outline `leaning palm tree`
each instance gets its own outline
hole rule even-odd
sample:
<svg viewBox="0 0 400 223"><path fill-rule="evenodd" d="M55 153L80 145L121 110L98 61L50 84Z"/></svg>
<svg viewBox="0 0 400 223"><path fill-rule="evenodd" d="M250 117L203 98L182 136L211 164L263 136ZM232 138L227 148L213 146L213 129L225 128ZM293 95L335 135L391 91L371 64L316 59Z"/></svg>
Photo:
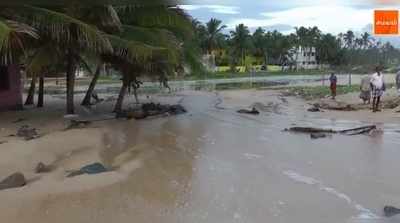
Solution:
<svg viewBox="0 0 400 223"><path fill-rule="evenodd" d="M139 64L142 66L154 63L154 53L160 53L161 48L165 50L165 59L171 66L182 60L180 57L181 43L178 39L188 39L191 27L191 21L186 14L177 8L160 4L151 6L135 6L135 7L124 5L115 6L114 12L118 13L113 15L119 18L113 20L118 22L118 31L110 31L108 36L115 47L115 52L112 56L112 61L107 63L115 63L115 58L119 58L117 66L130 67L134 70L141 70ZM87 91L84 99L81 105L90 105L90 99L97 80L100 74L100 65L104 63L104 60L100 60L100 64L97 66L96 71ZM135 58L127 58L123 55L118 54L118 52L130 52L139 57ZM120 95L119 99L122 101L126 86L123 84L120 91ZM140 50L131 49L135 44L140 47ZM128 69L117 69L122 73L126 73ZM192 56L192 50L187 50L188 54ZM104 55L104 58L110 58L110 55ZM117 103L119 108L123 103ZM123 82L130 79L123 78ZM145 44L141 48L139 44Z"/></svg>

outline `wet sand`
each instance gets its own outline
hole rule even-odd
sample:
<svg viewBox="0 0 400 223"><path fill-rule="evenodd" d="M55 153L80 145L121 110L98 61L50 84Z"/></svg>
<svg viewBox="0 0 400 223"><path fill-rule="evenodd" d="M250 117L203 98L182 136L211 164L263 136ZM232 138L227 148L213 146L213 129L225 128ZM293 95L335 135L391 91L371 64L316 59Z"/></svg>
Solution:
<svg viewBox="0 0 400 223"><path fill-rule="evenodd" d="M29 111L3 113L0 117L1 129L0 141L8 141L0 145L0 176L4 177L16 171L22 171L30 181L25 187L0 191L0 220L11 223L28 222L144 222L290 222L394 222L400 218L389 219L382 217L383 205L400 206L400 182L397 171L399 164L399 115L389 111L373 114L366 111L348 113L340 112L306 113L307 102L297 98L283 98L275 91L243 90L239 91L207 92L183 92L179 95L153 98L154 101L173 103L180 101L189 110L188 114L140 121L112 120L94 123L86 128L64 131L63 100L52 99L55 105L33 114ZM372 123L376 124L385 131L371 136L351 136L333 135L325 139L311 140L309 135L282 132L283 129L294 125L336 128L349 128ZM65 172L98 161L113 168L111 172L67 178ZM44 135L40 138L29 141L6 136L15 132L21 124L28 124L39 129ZM39 161L54 165L55 169L51 173L36 174L32 171ZM255 105L262 112L258 117L235 113L236 110ZM106 117L105 112L111 110L111 105L106 103L93 109L95 116ZM29 118L25 122L11 123L20 117ZM87 111L79 110L84 117L91 117Z"/></svg>

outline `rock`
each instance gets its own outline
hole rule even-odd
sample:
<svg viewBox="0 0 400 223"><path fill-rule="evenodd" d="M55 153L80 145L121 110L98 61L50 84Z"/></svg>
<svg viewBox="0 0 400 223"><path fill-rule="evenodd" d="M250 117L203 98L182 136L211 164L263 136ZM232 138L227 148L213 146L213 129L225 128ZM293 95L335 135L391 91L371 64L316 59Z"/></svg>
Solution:
<svg viewBox="0 0 400 223"><path fill-rule="evenodd" d="M4 179L4 180L0 182L0 190L2 190L12 188L21 187L25 185L26 185L26 180L23 174L19 172L17 172L13 174Z"/></svg>
<svg viewBox="0 0 400 223"><path fill-rule="evenodd" d="M253 107L252 110L242 109L241 109L237 111L238 113L247 114L257 115L261 113Z"/></svg>
<svg viewBox="0 0 400 223"><path fill-rule="evenodd" d="M66 126L66 130L79 128L83 128L91 124L93 122L86 120L77 120L71 119L67 127Z"/></svg>
<svg viewBox="0 0 400 223"><path fill-rule="evenodd" d="M171 105L169 109L168 113L172 115L177 115L186 113L187 111L182 105L178 104L176 105Z"/></svg>
<svg viewBox="0 0 400 223"><path fill-rule="evenodd" d="M96 174L106 172L109 170L102 164L97 162L95 163L84 166L79 170L70 172L67 176L68 177L72 177L84 174Z"/></svg>
<svg viewBox="0 0 400 223"><path fill-rule="evenodd" d="M27 125L22 125L18 130L16 135L19 137L24 137L25 140L29 140L34 139L39 137L39 135L36 130L35 128L32 128Z"/></svg>
<svg viewBox="0 0 400 223"><path fill-rule="evenodd" d="M310 136L312 139L324 138L328 136L324 133L311 133Z"/></svg>
<svg viewBox="0 0 400 223"><path fill-rule="evenodd" d="M143 119L147 117L147 114L141 110L139 110L135 111L129 112L128 117L131 117L135 119Z"/></svg>
<svg viewBox="0 0 400 223"><path fill-rule="evenodd" d="M312 112L321 112L321 109L317 107L312 107L308 109L307 110L307 111Z"/></svg>
<svg viewBox="0 0 400 223"><path fill-rule="evenodd" d="M39 162L36 167L35 169L35 173L41 173L50 172L51 168L43 163L41 162Z"/></svg>
<svg viewBox="0 0 400 223"><path fill-rule="evenodd" d="M25 118L19 118L14 121L13 122L13 123L17 123L22 122L28 120Z"/></svg>
<svg viewBox="0 0 400 223"><path fill-rule="evenodd" d="M395 215L400 214L400 209L397 208L392 206L385 206L383 210L384 210L384 213L386 217L391 217Z"/></svg>

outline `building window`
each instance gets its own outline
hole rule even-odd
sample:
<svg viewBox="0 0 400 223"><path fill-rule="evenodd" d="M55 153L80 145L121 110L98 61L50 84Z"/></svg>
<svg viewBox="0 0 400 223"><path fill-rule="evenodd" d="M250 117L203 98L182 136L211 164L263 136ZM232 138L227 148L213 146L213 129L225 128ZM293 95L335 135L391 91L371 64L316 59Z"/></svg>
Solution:
<svg viewBox="0 0 400 223"><path fill-rule="evenodd" d="M305 65L307 63L303 61L303 65Z"/></svg>
<svg viewBox="0 0 400 223"><path fill-rule="evenodd" d="M306 54L306 53L304 53L303 55L305 58Z"/></svg>
<svg viewBox="0 0 400 223"><path fill-rule="evenodd" d="M9 81L8 70L6 66L0 66L0 92L2 91L6 91L10 89L10 85Z"/></svg>
<svg viewBox="0 0 400 223"><path fill-rule="evenodd" d="M313 51L312 56L315 56L315 53Z"/></svg>

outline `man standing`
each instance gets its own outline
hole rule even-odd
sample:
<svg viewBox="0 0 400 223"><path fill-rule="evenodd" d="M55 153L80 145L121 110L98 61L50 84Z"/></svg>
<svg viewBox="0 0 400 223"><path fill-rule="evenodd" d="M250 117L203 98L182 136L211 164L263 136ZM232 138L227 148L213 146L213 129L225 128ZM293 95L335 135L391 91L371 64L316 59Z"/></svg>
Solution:
<svg viewBox="0 0 400 223"><path fill-rule="evenodd" d="M332 99L335 100L336 95L337 83L337 78L335 74L333 73L331 73L331 75L329 79L330 81L330 87Z"/></svg>
<svg viewBox="0 0 400 223"><path fill-rule="evenodd" d="M385 86L383 78L383 75L382 75L379 67L376 67L376 73L374 73L371 77L371 81L370 81L372 89L373 104L372 107L373 112L380 111L379 106L381 98L382 95L385 90Z"/></svg>

